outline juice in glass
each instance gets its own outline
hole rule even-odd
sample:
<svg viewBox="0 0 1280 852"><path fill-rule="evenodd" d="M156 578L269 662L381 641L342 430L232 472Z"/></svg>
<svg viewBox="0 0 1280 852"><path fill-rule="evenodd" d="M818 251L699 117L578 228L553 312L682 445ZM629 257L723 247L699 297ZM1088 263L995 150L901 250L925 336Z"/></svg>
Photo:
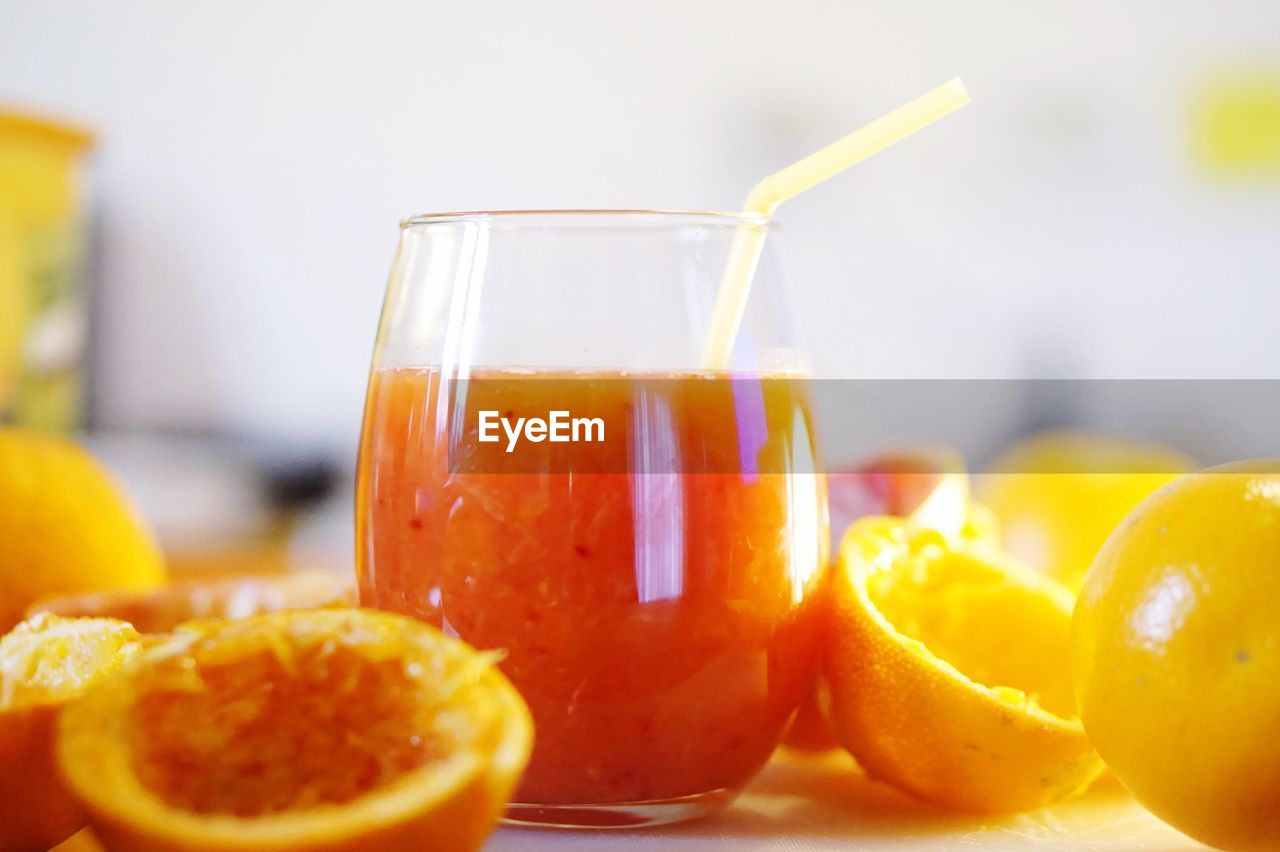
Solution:
<svg viewBox="0 0 1280 852"><path fill-rule="evenodd" d="M730 798L768 758L814 675L818 654L818 590L826 557L825 494L814 468L811 414L804 380L765 369L708 372L691 369L448 367L375 358L366 406L356 501L360 603L413 615L483 649L503 652L501 666L530 705L535 724L535 751L508 814L515 821L597 826L666 822L699 814ZM487 409L513 421L561 410L602 420L608 442L530 442L508 455L505 441L481 445L477 413ZM391 293L380 339L398 310Z"/></svg>

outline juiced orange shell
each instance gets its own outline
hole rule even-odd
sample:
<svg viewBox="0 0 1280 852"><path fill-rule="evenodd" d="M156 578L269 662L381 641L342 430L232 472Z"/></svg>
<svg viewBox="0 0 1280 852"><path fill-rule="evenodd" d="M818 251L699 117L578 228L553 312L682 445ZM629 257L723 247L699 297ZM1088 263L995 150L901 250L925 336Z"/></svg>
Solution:
<svg viewBox="0 0 1280 852"><path fill-rule="evenodd" d="M1069 664L1071 595L1052 581L996 552L989 542L949 539L932 530L912 531L901 519L869 518L855 524L845 536L833 582L834 611L827 650L827 674L832 696L832 718L841 741L869 774L943 807L972 812L1006 812L1036 808L1085 788L1103 766L1074 715Z"/></svg>
<svg viewBox="0 0 1280 852"><path fill-rule="evenodd" d="M523 702L487 657L415 620L366 610L326 610L268 614L234 622L202 622L177 633L173 640L145 651L135 662L66 711L60 724L59 759L70 786L87 808L93 830L108 850L397 850L478 848L492 828L531 750L531 724Z"/></svg>
<svg viewBox="0 0 1280 852"><path fill-rule="evenodd" d="M31 619L0 639L0 848L0 852L40 852L62 841L85 825L85 814L67 790L57 768L54 746L57 721L63 707L94 680L107 674L137 649L138 634L126 623L104 619L65 619L44 615Z"/></svg>

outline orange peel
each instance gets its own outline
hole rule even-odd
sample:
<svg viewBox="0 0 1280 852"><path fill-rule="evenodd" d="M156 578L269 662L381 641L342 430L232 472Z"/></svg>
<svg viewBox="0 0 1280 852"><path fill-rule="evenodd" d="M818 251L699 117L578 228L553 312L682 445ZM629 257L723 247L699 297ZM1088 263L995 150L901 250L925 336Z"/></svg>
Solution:
<svg viewBox="0 0 1280 852"><path fill-rule="evenodd" d="M59 761L69 785L87 809L93 831L107 850L389 850L478 848L494 825L530 754L533 726L523 700L493 664L493 658L412 619L369 610L332 609L263 614L242 620L194 622L141 654L66 710L60 722Z"/></svg>
<svg viewBox="0 0 1280 852"><path fill-rule="evenodd" d="M843 539L833 580L833 608L826 669L832 700L831 714L839 739L869 774L945 808L972 812L1007 812L1036 808L1083 789L1103 768L1075 714L1070 675L1071 594L1060 585L998 551L988 537L950 537L899 518L876 517L856 522Z"/></svg>

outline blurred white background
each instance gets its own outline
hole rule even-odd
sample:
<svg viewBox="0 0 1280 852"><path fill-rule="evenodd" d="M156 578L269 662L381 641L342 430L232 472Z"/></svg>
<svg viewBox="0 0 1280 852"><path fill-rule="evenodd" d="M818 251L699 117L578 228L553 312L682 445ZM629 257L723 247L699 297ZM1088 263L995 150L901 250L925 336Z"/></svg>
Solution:
<svg viewBox="0 0 1280 852"><path fill-rule="evenodd" d="M644 3L458 2L277 3L6 0L0 8L0 99L81 120L101 133L93 170L97 250L96 417L106 428L178 428L274 439L352 459L375 323L400 217L422 211L560 206L735 208L754 180L956 74L966 79L974 105L782 209L800 326L820 375L835 377L1280 377L1280 182L1215 172L1193 154L1194 104L1238 73L1280 75L1280 3L1258 2L872 2L731 0L650 0Z"/></svg>

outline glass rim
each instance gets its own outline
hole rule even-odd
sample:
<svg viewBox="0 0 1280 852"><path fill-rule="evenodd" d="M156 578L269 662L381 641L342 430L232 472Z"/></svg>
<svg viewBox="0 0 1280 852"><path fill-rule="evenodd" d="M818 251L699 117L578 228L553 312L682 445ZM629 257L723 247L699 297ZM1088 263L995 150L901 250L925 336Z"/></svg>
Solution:
<svg viewBox="0 0 1280 852"><path fill-rule="evenodd" d="M692 210L688 209L566 208L562 209L516 209L443 212L416 214L401 219L399 227L403 230L423 226L464 222L499 222L523 219L540 220L558 217L617 222L628 219L640 219L652 224L664 221L674 224L697 224L739 227L775 227L775 220L768 214L745 211Z"/></svg>

